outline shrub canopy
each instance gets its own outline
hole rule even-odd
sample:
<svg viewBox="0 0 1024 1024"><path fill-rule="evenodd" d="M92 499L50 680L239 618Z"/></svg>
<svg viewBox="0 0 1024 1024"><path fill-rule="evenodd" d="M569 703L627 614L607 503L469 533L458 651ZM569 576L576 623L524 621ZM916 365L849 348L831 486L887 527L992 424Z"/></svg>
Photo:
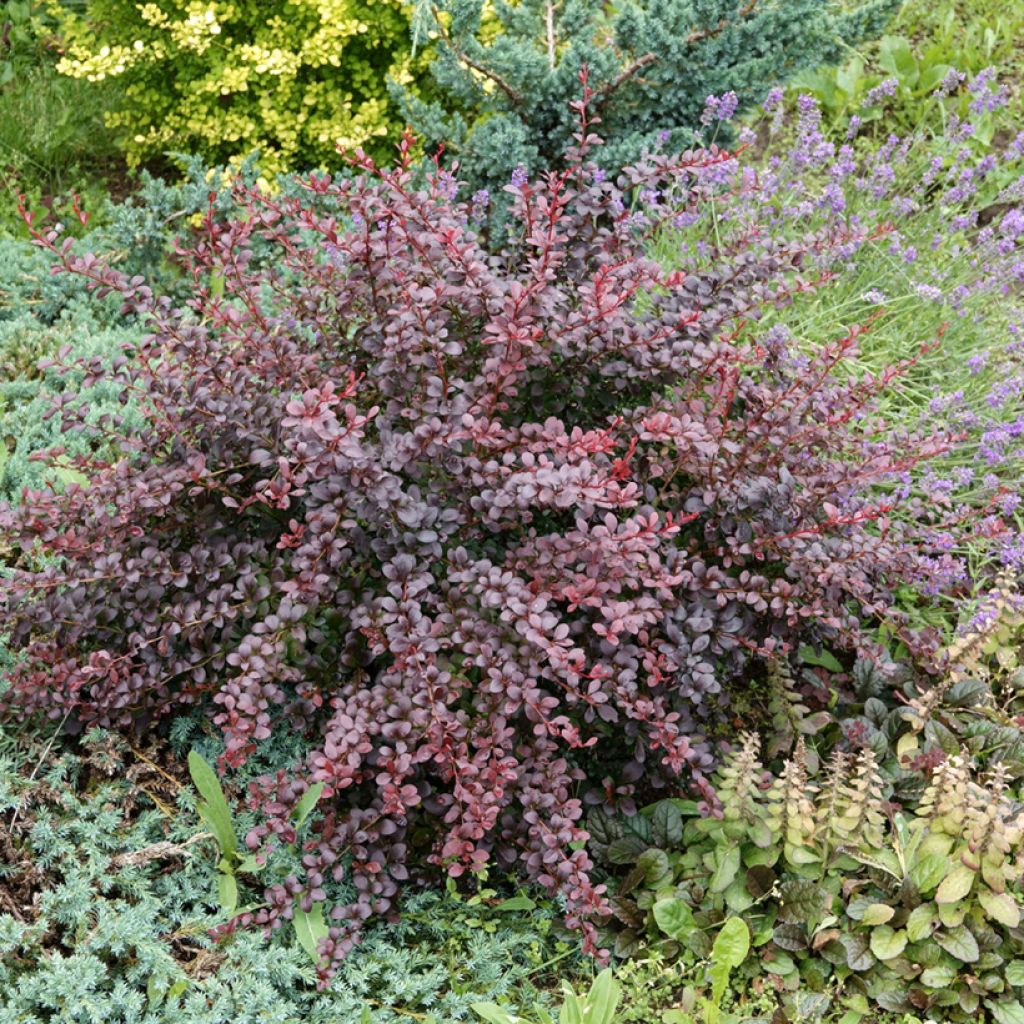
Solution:
<svg viewBox="0 0 1024 1024"><path fill-rule="evenodd" d="M654 157L629 170L625 195L588 157L595 143L586 85L575 149L564 172L508 186L516 232L499 252L487 247L486 211L456 199L457 183L442 170L417 190L411 139L390 171L361 156L354 181L310 180L312 200L241 193L242 218L207 221L186 259L195 293L182 307L47 232L38 239L102 294L115 291L149 326L133 360L93 361L83 383L115 382L145 428L108 413L97 420L71 392L56 400L63 430L95 436L97 448L72 460L89 484L26 494L18 508L0 508L0 525L10 547L0 602L18 664L7 672L7 708L83 724L147 729L188 705L207 703L226 740L225 764L237 765L277 730L299 731L309 743L304 763L253 790L266 821L247 837L251 847L295 835L291 811L311 783L327 786L301 880L268 888L266 908L239 920L269 924L322 899L324 875L351 875L358 897L334 913L324 958L342 956L369 915L386 911L409 873L433 864L455 875L519 858L529 876L565 897L569 921L593 934L588 918L607 904L590 877L581 816L588 786L694 787L709 807L711 752L700 727L751 660L804 643L873 652L874 621L897 620L892 587L932 574L930 520L953 538L959 518L939 501L923 507L894 484L952 441L894 431L872 411L876 397L913 366L920 352L878 374L845 374L871 319L835 331L801 350L757 320L817 288L886 227L844 220L826 199L827 225L794 234L803 208L788 208L754 231L747 214L777 202L730 152L717 149ZM651 237L701 210L711 210L719 229L675 271L648 258ZM257 236L277 251L271 260L251 256Z"/></svg>
<svg viewBox="0 0 1024 1024"><path fill-rule="evenodd" d="M400 112L387 95L387 77L411 88L427 61L426 51L412 57L408 7L399 0L293 0L275 10L260 4L224 4L171 0L139 4L125 0L90 0L83 15L62 8L60 27L67 51L57 67L66 74L96 80L115 77L123 81L123 103L107 120L122 132L122 143L131 164L173 153L197 153L214 162L238 161L258 148L265 173L338 165L337 148L363 148L380 155L389 153L402 128Z"/></svg>

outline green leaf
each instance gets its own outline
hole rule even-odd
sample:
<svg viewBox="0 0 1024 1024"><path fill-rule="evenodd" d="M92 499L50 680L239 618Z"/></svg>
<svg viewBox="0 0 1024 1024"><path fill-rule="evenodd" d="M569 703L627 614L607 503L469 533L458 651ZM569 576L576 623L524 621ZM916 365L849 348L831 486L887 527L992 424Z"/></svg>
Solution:
<svg viewBox="0 0 1024 1024"><path fill-rule="evenodd" d="M1009 928L1016 928L1020 922L1020 907L1009 893L996 893L984 888L980 888L977 894L978 901L988 917Z"/></svg>
<svg viewBox="0 0 1024 1024"><path fill-rule="evenodd" d="M889 921L894 916L895 912L893 908L885 904L879 903L873 903L866 908L861 919L862 923L867 926L871 926L882 925Z"/></svg>
<svg viewBox="0 0 1024 1024"><path fill-rule="evenodd" d="M680 798L670 798L669 802L673 804L683 817L702 817L702 813L699 801L687 800Z"/></svg>
<svg viewBox="0 0 1024 1024"><path fill-rule="evenodd" d="M250 854L238 862L235 871L236 874L243 873L250 874L254 874L259 871L261 866L258 862L254 854Z"/></svg>
<svg viewBox="0 0 1024 1024"><path fill-rule="evenodd" d="M889 874L899 881L903 880L903 873L898 858L889 850L877 850L869 854L854 847L844 845L839 847L839 852L864 865Z"/></svg>
<svg viewBox="0 0 1024 1024"><path fill-rule="evenodd" d="M644 851L637 861L637 869L644 873L644 881L648 886L656 888L662 884L671 880L672 871L668 856L663 850L651 848Z"/></svg>
<svg viewBox="0 0 1024 1024"><path fill-rule="evenodd" d="M741 918L731 917L726 921L715 940L712 947L711 958L713 962L725 964L730 968L734 968L740 965L749 953L750 945L750 933L747 925Z"/></svg>
<svg viewBox="0 0 1024 1024"><path fill-rule="evenodd" d="M222 855L227 858L233 858L237 851L237 841L229 808L217 775L208 763L195 751L191 751L188 756L188 768L194 784L203 799L197 803L197 811L207 823L214 834Z"/></svg>
<svg viewBox="0 0 1024 1024"><path fill-rule="evenodd" d="M1004 973L1005 978L1008 983L1013 986L1024 986L1024 960L1017 959L1010 962L1006 967Z"/></svg>
<svg viewBox="0 0 1024 1024"><path fill-rule="evenodd" d="M661 1018L661 1024L694 1024L694 1020L693 1016L685 1011L674 1009L670 1009L663 1012Z"/></svg>
<svg viewBox="0 0 1024 1024"><path fill-rule="evenodd" d="M934 935L934 940L941 948L960 961L966 963L974 963L979 959L980 953L976 939L966 927L962 925L951 929L937 931Z"/></svg>
<svg viewBox="0 0 1024 1024"><path fill-rule="evenodd" d="M741 852L739 846L734 846L726 850L722 855L710 880L709 888L712 893L722 893L734 880L741 865Z"/></svg>
<svg viewBox="0 0 1024 1024"><path fill-rule="evenodd" d="M788 843L785 848L785 854L787 861L797 867L819 862L821 858L817 852L806 846L796 846Z"/></svg>
<svg viewBox="0 0 1024 1024"><path fill-rule="evenodd" d="M560 1024L584 1024L585 1007L568 982L562 981L563 1002L559 1017Z"/></svg>
<svg viewBox="0 0 1024 1024"><path fill-rule="evenodd" d="M936 908L931 904L923 904L912 911L906 923L906 929L908 937L911 942L917 942L930 936L937 916Z"/></svg>
<svg viewBox="0 0 1024 1024"><path fill-rule="evenodd" d="M965 865L958 862L940 884L935 894L935 902L941 904L952 904L958 902L968 895L975 881L976 873Z"/></svg>
<svg viewBox="0 0 1024 1024"><path fill-rule="evenodd" d="M499 911L529 911L535 909L536 905L535 901L525 896L521 895L515 897L509 898L498 904L495 909Z"/></svg>
<svg viewBox="0 0 1024 1024"><path fill-rule="evenodd" d="M189 979L181 979L171 985L167 992L164 1002L169 1005L187 990L189 983Z"/></svg>
<svg viewBox="0 0 1024 1024"><path fill-rule="evenodd" d="M907 945L907 937L905 931L901 929L897 931L888 925L883 924L872 930L870 940L870 948L873 954L880 960L890 960L900 955Z"/></svg>
<svg viewBox="0 0 1024 1024"><path fill-rule="evenodd" d="M472 1005L473 1011L480 1017L489 1024L517 1024L520 1020L520 1018L511 1014L503 1008L496 1004L492 1003L476 1003Z"/></svg>
<svg viewBox="0 0 1024 1024"><path fill-rule="evenodd" d="M959 973L957 969L949 966L939 966L925 969L920 976L921 983L928 987L936 989L946 989L954 982Z"/></svg>
<svg viewBox="0 0 1024 1024"><path fill-rule="evenodd" d="M991 692L989 686L980 680L966 679L958 682L945 691L943 698L944 705L959 707L975 706L984 702L989 698ZM942 71L935 83L939 83L951 69L948 65L941 65L935 70Z"/></svg>
<svg viewBox="0 0 1024 1024"><path fill-rule="evenodd" d="M854 57L836 71L836 80L839 87L851 97L856 96L860 84L863 78L864 62L858 57Z"/></svg>
<svg viewBox="0 0 1024 1024"><path fill-rule="evenodd" d="M918 890L923 894L932 891L942 880L948 867L949 862L948 858L937 854L931 854L914 861L909 870L909 877Z"/></svg>
<svg viewBox="0 0 1024 1024"><path fill-rule="evenodd" d="M820 653L816 653L810 646L801 646L798 651L799 660L808 665L822 667L833 673L841 673L843 670L842 666L834 656L828 651L823 649Z"/></svg>
<svg viewBox="0 0 1024 1024"><path fill-rule="evenodd" d="M325 788L325 783L318 782L308 788L292 810L291 816L296 828L303 824L319 800Z"/></svg>
<svg viewBox="0 0 1024 1024"><path fill-rule="evenodd" d="M615 1014L621 995L621 990L615 981L612 970L607 968L602 970L594 982L586 1001L587 1007L584 1018L585 1024L613 1024Z"/></svg>
<svg viewBox="0 0 1024 1024"><path fill-rule="evenodd" d="M986 1000L985 1004L996 1024L1024 1024L1024 1009L1018 1000Z"/></svg>
<svg viewBox="0 0 1024 1024"><path fill-rule="evenodd" d="M717 1024L720 1012L719 1007L727 987L730 970L727 965L714 963L707 972L712 985L712 993L709 1001L706 997L703 1001L704 1019L703 1024Z"/></svg>
<svg viewBox="0 0 1024 1024"><path fill-rule="evenodd" d="M324 904L316 903L308 913L296 906L293 912L293 923L297 939L300 945L315 963L319 964L320 958L318 951L318 943L328 935L328 928L324 920Z"/></svg>
<svg viewBox="0 0 1024 1024"><path fill-rule="evenodd" d="M225 873L218 873L218 898L221 906L227 914L233 915L237 909L238 897L237 883L233 875Z"/></svg>
<svg viewBox="0 0 1024 1024"><path fill-rule="evenodd" d="M771 960L765 960L761 965L766 972L784 977L793 974L797 971L797 967L794 961L787 953L776 950Z"/></svg>
<svg viewBox="0 0 1024 1024"><path fill-rule="evenodd" d="M899 77L901 82L911 87L915 85L919 76L918 64L907 40L901 37L886 36L880 41L879 50L879 63L888 72Z"/></svg>
<svg viewBox="0 0 1024 1024"><path fill-rule="evenodd" d="M658 901L653 908L653 915L656 923L661 930L671 938L681 941L696 927L691 909L682 899L671 898Z"/></svg>

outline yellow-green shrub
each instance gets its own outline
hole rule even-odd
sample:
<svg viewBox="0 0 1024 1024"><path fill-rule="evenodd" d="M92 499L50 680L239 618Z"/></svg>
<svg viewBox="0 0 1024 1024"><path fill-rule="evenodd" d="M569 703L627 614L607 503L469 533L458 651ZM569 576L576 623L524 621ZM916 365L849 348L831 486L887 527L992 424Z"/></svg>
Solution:
<svg viewBox="0 0 1024 1024"><path fill-rule="evenodd" d="M117 76L124 84L124 103L107 118L119 130L128 160L132 165L171 152L201 153L210 162L236 162L257 147L262 152L261 165L267 172L337 166L337 146L364 148L375 155L388 154L402 126L401 114L387 97L387 76L413 86L426 65L426 53L411 54L410 11L401 0L293 0L271 4L222 0L159 0L137 3L127 0L90 0L83 14L69 12L53 0L66 48L58 67L64 74L96 81Z"/></svg>

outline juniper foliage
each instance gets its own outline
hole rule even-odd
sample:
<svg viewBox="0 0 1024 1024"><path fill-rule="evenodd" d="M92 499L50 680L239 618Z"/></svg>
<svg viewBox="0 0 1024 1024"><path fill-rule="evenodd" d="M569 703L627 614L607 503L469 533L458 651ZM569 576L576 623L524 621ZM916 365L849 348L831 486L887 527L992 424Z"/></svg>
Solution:
<svg viewBox="0 0 1024 1024"><path fill-rule="evenodd" d="M392 90L418 134L435 145L442 144L460 160L460 176L473 189L488 188L497 194L518 166L530 173L561 165L575 128L569 104L577 95L580 69L588 67L607 144L599 158L607 169L633 162L665 132L672 151L694 144L702 130L705 98L713 94L742 108L760 100L771 85L793 76L798 70L838 60L848 45L878 35L898 4L895 0L869 0L846 6L820 0L787 0L783 4L751 0L645 0L615 4L578 0L496 0L417 0L416 34L436 41L436 56L430 67L443 99L427 102L394 83Z"/></svg>
<svg viewBox="0 0 1024 1024"><path fill-rule="evenodd" d="M217 943L208 932L224 917L215 897L216 853L211 841L195 841L200 826L188 786L172 795L166 781L115 737L96 729L75 743L59 740L51 746L52 729L0 730L0 1022L6 1024L127 1024L144 1020L156 1024L220 1024L267 1021L283 1024L330 1024L341 1021L393 1024L415 1018L444 1024L473 1020L472 1002L518 998L544 1000L531 981L545 982L544 962L554 957L563 969L574 963L553 927L555 908L538 905L527 913L470 905L436 890L410 895L402 921L374 926L337 974L330 992L316 992L313 964L286 930L268 938L246 931ZM295 756L286 739L263 750L250 775ZM148 857L159 845L180 847L180 852ZM299 855L282 849L280 871ZM186 731L195 739L197 719L181 716L192 728ZM159 783L162 809L146 794L156 795ZM164 767L178 773L165 751Z"/></svg>

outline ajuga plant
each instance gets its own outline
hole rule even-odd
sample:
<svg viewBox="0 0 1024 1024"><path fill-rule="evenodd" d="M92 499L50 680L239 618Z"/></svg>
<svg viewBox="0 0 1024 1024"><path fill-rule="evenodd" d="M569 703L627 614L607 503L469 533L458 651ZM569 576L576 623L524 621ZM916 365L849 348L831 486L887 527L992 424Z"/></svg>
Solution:
<svg viewBox="0 0 1024 1024"><path fill-rule="evenodd" d="M0 604L17 664L6 673L8 712L129 730L156 729L177 711L202 703L225 737L224 767L236 766L281 729L306 737L307 756L251 790L265 820L245 840L253 853L295 833L289 815L310 785L324 783L300 879L267 888L265 905L237 922L270 926L323 900L326 877L351 877L355 897L330 909L331 932L319 945L326 966L351 949L368 917L389 912L407 878L440 868L457 877L495 862L512 865L564 899L567 918L594 948L591 916L607 909L605 891L590 878L580 790L607 777L610 790L692 785L709 807L711 754L700 730L752 656L800 643L872 651L875 623L891 614L892 581L928 576L935 528L956 537L961 519L881 487L950 447L951 437L889 431L872 404L915 360L853 379L842 372L871 323L829 331L812 352L791 352L763 337L757 320L802 291L830 286L817 264L857 250L880 226L853 223L790 241L763 230L734 232L682 270L665 271L646 255L652 233L693 206L734 202L735 155L717 148L649 159L630 170L625 195L587 157L596 140L585 79L577 147L565 171L510 187L516 231L502 252L489 251L477 205L453 199L458 184L442 170L417 190L411 139L390 171L362 156L353 180L310 179L308 189L331 216L300 200L241 194L247 214L225 223L211 218L199 243L183 254L196 288L182 307L46 231L37 240L101 295L116 291L149 326L132 359L90 367L84 382L113 381L148 421L139 431L113 413L92 424L87 405L63 394L56 410L65 431L97 437L98 453L73 460L88 484L28 494L0 517L9 548ZM249 257L257 236L279 256L255 266ZM642 216L628 209L640 194L651 197Z"/></svg>
<svg viewBox="0 0 1024 1024"><path fill-rule="evenodd" d="M997 764L1013 781L1024 777L1024 713L1019 666L1023 606L1017 582L1004 573L993 588L971 605L952 641L937 653L935 672L913 672L908 665L875 660L861 660L849 671L803 670L804 687L787 686L788 700L779 695L770 706L772 735L765 749L770 762L781 750L777 736L815 735L815 744L825 749L841 749L852 754L864 748L872 750L895 802L906 805L916 804L932 770L950 756L965 752L979 770L992 770ZM831 709L824 713L822 691L810 685L815 680L832 696L824 701ZM808 751L808 763L816 769L814 749ZM784 668L784 678L792 679L795 674ZM792 714L796 721L786 728Z"/></svg>
<svg viewBox="0 0 1024 1024"><path fill-rule="evenodd" d="M619 883L613 902L615 919L628 926L626 953L647 942L688 963L709 956L707 933L732 914L748 921L757 953L743 967L749 977L762 973L775 977L780 997L796 1007L805 992L818 993L818 1015L830 1005L846 1011L851 1022L876 1009L921 1013L941 1021L991 1020L1004 1024L1023 1015L1024 945L1020 933L1020 879L1024 829L1000 766L981 777L957 754L937 765L917 805L905 808L889 802L877 758L868 747L853 756L837 751L815 777L808 772L803 739L776 777L763 771L757 739L749 734L716 779L721 808L718 815L685 823L677 803L668 800L651 807L645 820L648 838L677 839L666 848L649 847L637 856L640 836L629 820L601 819L599 852L608 862L636 866Z"/></svg>
<svg viewBox="0 0 1024 1024"><path fill-rule="evenodd" d="M762 4L752 0L647 0L615 4L585 0L526 0L516 3L475 0L415 0L415 32L437 47L431 70L442 97L431 103L391 86L415 128L429 143L442 144L460 160L460 172L472 190L490 188L502 200L501 188L513 173L534 173L560 163L575 131L568 104L576 97L579 70L588 66L594 91L594 112L603 118L606 142L599 161L610 170L633 162L661 136L674 148L692 145L701 132L705 97L713 93L729 111L761 100L768 88L801 68L836 60L850 43L878 35L898 4L889 0L869 0L845 6L813 0L792 0L783 4Z"/></svg>
<svg viewBox="0 0 1024 1024"><path fill-rule="evenodd" d="M121 0L90 0L81 11L53 2L65 51L57 70L93 82L116 79L123 85L123 101L106 119L118 132L129 163L162 158L170 152L199 153L211 161L237 161L259 148L266 173L338 164L337 147L362 147L380 155L390 153L402 126L398 109L388 98L385 82L388 76L410 88L426 62L426 51L412 56L408 8L399 0L295 0L271 15L260 5L203 3L175 0L138 4Z"/></svg>

